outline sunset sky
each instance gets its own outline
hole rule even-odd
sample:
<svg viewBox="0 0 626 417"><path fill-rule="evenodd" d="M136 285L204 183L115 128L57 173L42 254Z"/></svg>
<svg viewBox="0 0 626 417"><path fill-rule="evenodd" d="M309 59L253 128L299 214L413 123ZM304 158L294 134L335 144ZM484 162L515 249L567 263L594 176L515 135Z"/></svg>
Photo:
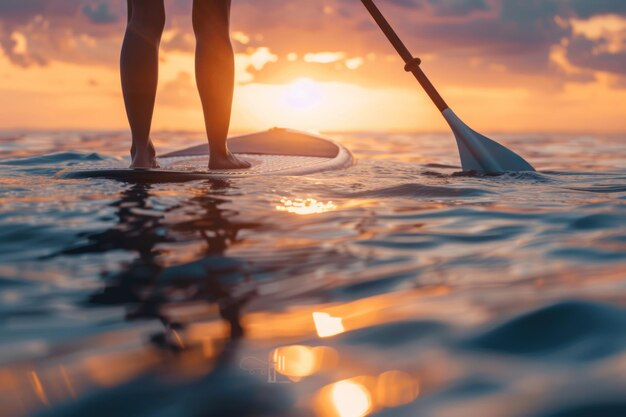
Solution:
<svg viewBox="0 0 626 417"><path fill-rule="evenodd" d="M487 131L560 131L591 132L626 131L626 0L377 0L382 9L412 51L424 61L423 68L455 111L475 128ZM440 131L447 126L400 60L358 0L233 0L232 35L236 52L237 76L232 131L247 131L279 126L318 130L395 130ZM0 0L0 128L58 128L123 129L126 125L118 73L119 49L125 26L126 0ZM191 0L165 0L169 18L161 49L160 84L154 123L155 129L202 130L203 123L193 75L194 40L190 20Z"/></svg>

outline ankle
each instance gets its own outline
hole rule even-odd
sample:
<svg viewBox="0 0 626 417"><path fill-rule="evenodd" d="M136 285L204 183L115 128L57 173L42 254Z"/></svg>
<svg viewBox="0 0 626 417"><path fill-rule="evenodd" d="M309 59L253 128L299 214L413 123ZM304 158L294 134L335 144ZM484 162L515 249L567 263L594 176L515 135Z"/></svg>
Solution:
<svg viewBox="0 0 626 417"><path fill-rule="evenodd" d="M131 152L131 157L134 158L140 155L142 156L155 157L156 155L156 150L150 138L146 141L133 141L130 152Z"/></svg>
<svg viewBox="0 0 626 417"><path fill-rule="evenodd" d="M224 157L230 154L230 153L227 147L210 147L209 154L210 155Z"/></svg>

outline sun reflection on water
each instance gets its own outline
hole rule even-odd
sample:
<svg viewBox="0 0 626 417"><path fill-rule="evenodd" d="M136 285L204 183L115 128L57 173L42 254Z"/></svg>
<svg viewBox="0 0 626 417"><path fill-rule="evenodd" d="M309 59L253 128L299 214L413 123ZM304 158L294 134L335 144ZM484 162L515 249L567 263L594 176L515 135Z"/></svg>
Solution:
<svg viewBox="0 0 626 417"><path fill-rule="evenodd" d="M419 395L420 387L418 380L404 371L392 370L381 373L377 376L359 376L342 380L325 386L318 393L315 403L316 414L321 417L362 417L385 408L391 408L404 405L416 400Z"/></svg>
<svg viewBox="0 0 626 417"><path fill-rule="evenodd" d="M371 396L367 389L362 385L351 381L346 380L335 383L332 388L332 397L333 403L338 413L342 417L361 417L366 415L371 409Z"/></svg>
<svg viewBox="0 0 626 417"><path fill-rule="evenodd" d="M331 337L344 332L345 330L341 317L334 317L327 313L319 312L314 312L312 315L319 338Z"/></svg>
<svg viewBox="0 0 626 417"><path fill-rule="evenodd" d="M325 203L312 198L302 199L294 199L282 198L280 204L275 207L277 211L283 211L300 215L320 214L334 210L338 207L331 201Z"/></svg>
<svg viewBox="0 0 626 417"><path fill-rule="evenodd" d="M339 381L322 388L317 399L317 414L321 417L362 417L368 415L372 410L373 403L371 393L367 386L362 383L359 378L353 378Z"/></svg>
<svg viewBox="0 0 626 417"><path fill-rule="evenodd" d="M297 381L304 377L310 376L318 372L323 368L327 368L336 366L338 359L338 353L332 348L323 346L315 347L300 345L291 345L277 348L271 353L271 359L277 372L288 377L294 381Z"/></svg>

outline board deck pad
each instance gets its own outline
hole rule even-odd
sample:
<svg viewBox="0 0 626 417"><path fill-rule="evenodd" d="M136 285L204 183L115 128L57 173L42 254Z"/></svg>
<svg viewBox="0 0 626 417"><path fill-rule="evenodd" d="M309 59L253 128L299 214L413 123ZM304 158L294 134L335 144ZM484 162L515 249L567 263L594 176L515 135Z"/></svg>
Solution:
<svg viewBox="0 0 626 417"><path fill-rule="evenodd" d="M106 178L126 181L169 182L185 181L201 179L218 179L257 176L270 176L303 175L345 168L353 164L353 157L345 147L328 139L302 132L276 128L268 131L229 139L229 149L252 164L251 168L240 170L208 170L208 145L204 144L166 154L158 157L160 169L130 169L121 162L90 163L74 166L59 173L59 177L76 179L93 178Z"/></svg>

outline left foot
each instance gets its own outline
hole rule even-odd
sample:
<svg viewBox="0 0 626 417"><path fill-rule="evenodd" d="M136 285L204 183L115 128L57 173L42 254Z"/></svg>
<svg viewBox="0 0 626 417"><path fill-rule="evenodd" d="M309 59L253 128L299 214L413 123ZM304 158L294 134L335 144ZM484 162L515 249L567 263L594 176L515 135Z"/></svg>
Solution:
<svg viewBox="0 0 626 417"><path fill-rule="evenodd" d="M210 153L209 168L211 170L225 170L246 169L251 167L250 163L242 159L227 151L225 155Z"/></svg>
<svg viewBox="0 0 626 417"><path fill-rule="evenodd" d="M144 155L145 154L137 154L133 159L130 166L131 169L149 169L160 168L158 163L156 157L152 156L148 154Z"/></svg>
<svg viewBox="0 0 626 417"><path fill-rule="evenodd" d="M130 167L132 169L144 169L159 168L156 156L156 152L151 140L149 140L145 148L137 148L134 144L131 148L131 157L132 161Z"/></svg>

